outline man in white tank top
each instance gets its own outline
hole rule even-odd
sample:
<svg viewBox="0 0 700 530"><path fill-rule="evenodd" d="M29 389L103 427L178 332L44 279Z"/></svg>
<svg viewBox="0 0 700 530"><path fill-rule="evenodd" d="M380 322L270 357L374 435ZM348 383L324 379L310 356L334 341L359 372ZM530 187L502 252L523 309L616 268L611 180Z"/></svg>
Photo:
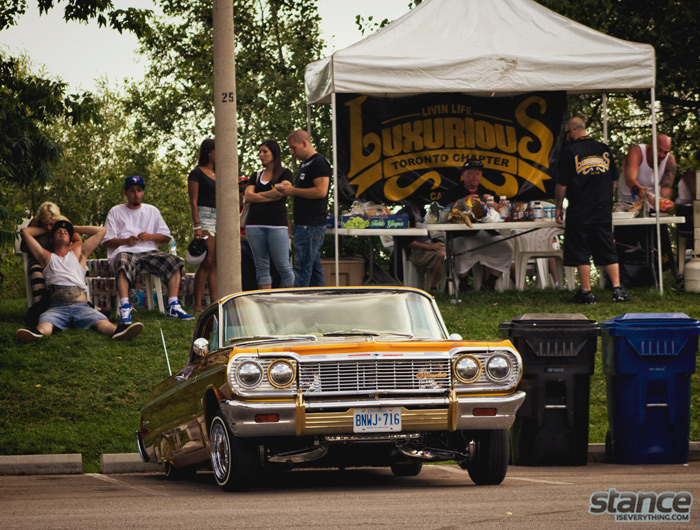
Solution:
<svg viewBox="0 0 700 530"><path fill-rule="evenodd" d="M655 227L617 226L614 231L618 252L622 283L628 286L653 285L654 281L650 270L642 269L634 263L635 259L634 255L635 249L642 249L655 264L656 262L651 253L649 242L655 239ZM618 184L618 202L634 202L633 194L638 198L641 188L645 188L654 194L653 157L653 146L642 144L631 147L624 161L624 176ZM657 156L659 167L659 199L671 199L676 172L676 162L671 152L671 140L666 134L659 134L657 138ZM667 226L663 225L661 229L661 240L662 260L665 268L670 268L676 276L677 274Z"/></svg>
<svg viewBox="0 0 700 530"><path fill-rule="evenodd" d="M34 239L47 231L42 227L26 227L21 229L21 235L32 255L43 268L44 276L51 295L51 305L39 318L39 323L36 328L18 330L16 334L18 339L29 342L51 335L55 329L75 328L80 329L94 328L102 334L111 335L114 340L132 339L142 331L144 324L138 323L117 326L111 322L100 312L88 304L85 277L87 257L96 249L105 234L105 228L89 226L73 226L67 219L55 222L51 230L51 241L53 245L53 253L45 249ZM89 236L87 240L74 243L71 240L74 232Z"/></svg>
<svg viewBox="0 0 700 530"><path fill-rule="evenodd" d="M632 193L638 195L641 187L647 188L653 193L654 189L653 166L653 145L634 145L625 157L624 166L624 179L620 180L618 192L618 201L633 202ZM674 157L670 152L671 146L671 140L665 133L657 136L657 155L659 167L659 190L661 198L670 199L675 178L676 170L676 163Z"/></svg>

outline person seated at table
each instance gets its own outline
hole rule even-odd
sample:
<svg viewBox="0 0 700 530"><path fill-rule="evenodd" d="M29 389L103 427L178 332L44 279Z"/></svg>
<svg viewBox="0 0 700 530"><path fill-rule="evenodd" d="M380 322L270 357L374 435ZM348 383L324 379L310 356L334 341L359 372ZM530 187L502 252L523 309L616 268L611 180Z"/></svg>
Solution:
<svg viewBox="0 0 700 530"><path fill-rule="evenodd" d="M497 280L505 273L509 273L513 256L513 248L510 242L494 230L480 230L478 231L465 231L463 235L454 238L452 248L455 260L455 272L460 279L460 284L464 281L470 269L477 263L481 264L485 279L480 289L485 292L494 292ZM484 196L492 193L481 184L481 179L483 175L483 164L476 157L466 162L462 168L461 179L466 195L460 190L458 198L466 201L483 200ZM452 206L457 201L453 201L447 205Z"/></svg>
<svg viewBox="0 0 700 530"><path fill-rule="evenodd" d="M430 273L430 291L437 291L442 277L446 255L443 231L426 236L395 236L396 260L400 259L402 250L406 248L408 255L408 260L418 269L422 277L426 272ZM399 213L409 216L409 226L415 229L417 221L421 221L425 214L423 206L410 202Z"/></svg>

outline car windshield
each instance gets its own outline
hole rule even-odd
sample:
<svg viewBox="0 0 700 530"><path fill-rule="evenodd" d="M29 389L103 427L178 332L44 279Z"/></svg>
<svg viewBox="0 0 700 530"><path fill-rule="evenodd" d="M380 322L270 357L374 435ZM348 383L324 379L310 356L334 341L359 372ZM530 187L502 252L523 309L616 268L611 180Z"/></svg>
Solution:
<svg viewBox="0 0 700 530"><path fill-rule="evenodd" d="M403 337L444 339L445 335L442 324L429 298L416 291L388 290L325 290L275 291L248 294L234 298L226 302L223 309L225 322L224 343L247 339L265 340L273 337L303 335L324 336L384 336L398 339Z"/></svg>

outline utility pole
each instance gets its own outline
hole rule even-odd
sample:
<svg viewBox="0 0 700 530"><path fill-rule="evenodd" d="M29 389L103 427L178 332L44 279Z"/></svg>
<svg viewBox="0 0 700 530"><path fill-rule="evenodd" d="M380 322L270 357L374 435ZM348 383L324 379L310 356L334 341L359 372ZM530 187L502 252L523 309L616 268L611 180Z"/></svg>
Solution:
<svg viewBox="0 0 700 530"><path fill-rule="evenodd" d="M216 172L217 256L217 274L218 292L220 296L225 296L242 290L240 269L241 257L238 182L237 121L235 74L235 46L233 16L233 0L213 0L214 95L215 109Z"/></svg>

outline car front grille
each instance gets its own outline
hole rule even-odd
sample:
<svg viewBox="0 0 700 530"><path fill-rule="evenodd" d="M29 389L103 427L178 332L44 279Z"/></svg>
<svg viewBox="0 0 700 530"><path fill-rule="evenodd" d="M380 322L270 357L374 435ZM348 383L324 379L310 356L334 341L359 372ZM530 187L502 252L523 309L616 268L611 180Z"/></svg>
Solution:
<svg viewBox="0 0 700 530"><path fill-rule="evenodd" d="M444 359L379 359L356 361L351 360L308 362L301 362L299 368L299 379L302 392L306 395L314 395L321 394L328 395L366 393L427 393L431 394L447 392L450 386L450 361Z"/></svg>

